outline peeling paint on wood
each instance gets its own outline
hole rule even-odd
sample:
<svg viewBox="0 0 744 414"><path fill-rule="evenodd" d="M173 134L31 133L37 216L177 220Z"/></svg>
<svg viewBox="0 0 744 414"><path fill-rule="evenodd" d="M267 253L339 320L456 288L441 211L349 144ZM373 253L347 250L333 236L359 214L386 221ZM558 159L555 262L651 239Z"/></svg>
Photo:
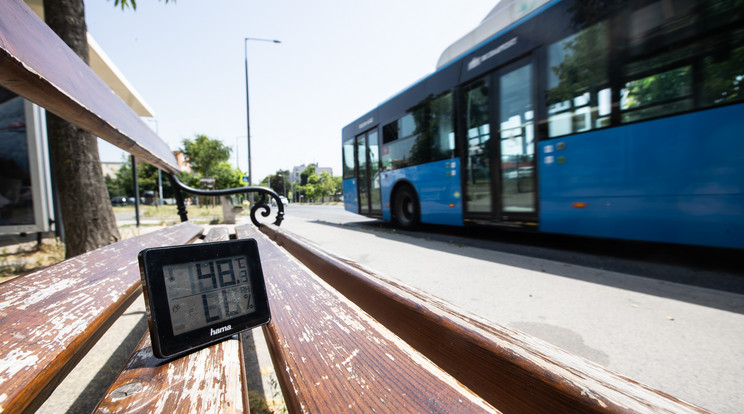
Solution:
<svg viewBox="0 0 744 414"><path fill-rule="evenodd" d="M183 223L176 226L110 245L10 281L0 285L0 393L0 413L9 407L21 411L39 406L56 385L72 368L134 298L140 289L139 269L136 258L139 251L146 247L181 244L191 241L201 233L201 228L190 223Z"/></svg>
<svg viewBox="0 0 744 414"><path fill-rule="evenodd" d="M247 399L247 387L241 341L235 337L181 357L167 360L158 359L153 355L149 334L147 332L140 342L121 373L110 387L105 396L96 409L96 413L129 412L188 413L247 413L249 409ZM229 239L227 228L219 227L209 231L204 241L210 242Z"/></svg>
<svg viewBox="0 0 744 414"><path fill-rule="evenodd" d="M173 360L162 360L153 356L149 335L145 334L137 347L137 350L113 385L109 389L94 413L132 412L185 413L240 413L249 412L246 400L247 391L242 366L242 351L240 341L235 337L198 351Z"/></svg>

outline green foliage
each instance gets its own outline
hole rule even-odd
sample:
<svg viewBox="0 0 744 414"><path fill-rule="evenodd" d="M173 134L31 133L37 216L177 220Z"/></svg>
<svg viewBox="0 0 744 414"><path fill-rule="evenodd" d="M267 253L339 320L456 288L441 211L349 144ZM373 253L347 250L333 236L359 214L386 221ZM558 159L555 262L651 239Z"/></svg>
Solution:
<svg viewBox="0 0 744 414"><path fill-rule="evenodd" d="M199 180L203 177L215 178L215 189L241 187L240 178L242 174L240 170L234 168L227 162L230 152L230 148L225 146L218 140L209 139L206 135L197 135L193 141L187 139L183 141L185 149L182 150L191 164L193 173L185 172L179 172L178 179L191 188L199 188ZM110 197L119 196L134 197L134 186L131 168L131 163L127 162L119 169L114 177L106 177L105 181ZM138 181L141 195L146 191L152 191L158 194L158 168L144 162L139 162L137 165ZM162 176L163 198L170 198L174 196L167 174Z"/></svg>
<svg viewBox="0 0 744 414"><path fill-rule="evenodd" d="M704 104L708 105L725 103L738 101L744 99L744 47L740 47L729 52L728 56L713 56L704 58L704 77L706 81L703 86L703 96Z"/></svg>
<svg viewBox="0 0 744 414"><path fill-rule="evenodd" d="M342 191L342 177L332 177L328 172L322 172L319 176L316 172L316 167L310 164L301 174L301 184L297 189L298 193L303 196L303 201L310 202L323 202L332 200L334 195Z"/></svg>
<svg viewBox="0 0 744 414"><path fill-rule="evenodd" d="M275 174L271 174L263 179L260 185L268 187L280 195L288 194L290 189L288 180L289 176L289 170L278 170Z"/></svg>
<svg viewBox="0 0 744 414"><path fill-rule="evenodd" d="M104 177L105 184L109 195L109 198L117 196L125 196L128 194L125 186L118 180L119 174L117 171L116 176L112 178L108 175Z"/></svg>
<svg viewBox="0 0 744 414"><path fill-rule="evenodd" d="M194 140L186 139L182 141L183 146L180 150L189 162L193 171L198 173L205 178L213 178L213 170L221 163L225 162L229 159L231 148L222 144L220 140L212 139L205 135L199 133Z"/></svg>
<svg viewBox="0 0 744 414"><path fill-rule="evenodd" d="M134 184L132 174L131 163L126 161L116 173L115 177L106 176L105 181L108 191L110 197L119 196L134 197ZM158 169L150 164L140 161L137 165L137 172L139 189L141 194L146 191L152 191L158 194ZM167 175L162 175L163 198L168 198L173 197L173 192L169 181Z"/></svg>
<svg viewBox="0 0 744 414"><path fill-rule="evenodd" d="M137 4L136 5L136 0L115 0L114 4L115 8L116 6L120 6L123 10L131 6L133 10L136 10ZM165 3L171 2L175 3L175 0L165 0Z"/></svg>
<svg viewBox="0 0 744 414"><path fill-rule="evenodd" d="M326 198L330 199L335 192L335 184L332 176L327 172L322 172L318 182L318 192L321 199L325 200Z"/></svg>
<svg viewBox="0 0 744 414"><path fill-rule="evenodd" d="M300 174L300 185L303 186L308 184L308 177L311 175L315 174L316 168L315 166L311 164Z"/></svg>
<svg viewBox="0 0 744 414"><path fill-rule="evenodd" d="M332 178L334 185L334 194L343 192L343 180L341 176L334 176Z"/></svg>
<svg viewBox="0 0 744 414"><path fill-rule="evenodd" d="M179 180L186 185L193 188L199 188L199 181L200 177L197 173L180 171L178 175Z"/></svg>
<svg viewBox="0 0 744 414"><path fill-rule="evenodd" d="M213 174L213 178L215 178L215 188L220 189L242 187L240 180L242 174L240 170L233 168L228 162L221 162L212 170Z"/></svg>
<svg viewBox="0 0 744 414"><path fill-rule="evenodd" d="M691 66L687 66L656 74L640 79L628 82L624 91L626 94L621 105L621 109L630 109L649 105L670 100L691 94Z"/></svg>

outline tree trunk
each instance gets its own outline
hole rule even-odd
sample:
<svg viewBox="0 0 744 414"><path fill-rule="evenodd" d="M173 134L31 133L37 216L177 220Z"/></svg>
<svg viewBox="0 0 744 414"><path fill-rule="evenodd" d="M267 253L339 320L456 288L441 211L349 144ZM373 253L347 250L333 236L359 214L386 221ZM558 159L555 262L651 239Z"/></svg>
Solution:
<svg viewBox="0 0 744 414"><path fill-rule="evenodd" d="M120 239L118 230L102 172L96 137L50 113L47 113L47 133L50 144L53 172L57 183L58 193L65 232L66 257L69 258L114 242ZM72 48L84 61L88 64L88 49L84 7L83 0L44 0L45 19L50 28Z"/></svg>

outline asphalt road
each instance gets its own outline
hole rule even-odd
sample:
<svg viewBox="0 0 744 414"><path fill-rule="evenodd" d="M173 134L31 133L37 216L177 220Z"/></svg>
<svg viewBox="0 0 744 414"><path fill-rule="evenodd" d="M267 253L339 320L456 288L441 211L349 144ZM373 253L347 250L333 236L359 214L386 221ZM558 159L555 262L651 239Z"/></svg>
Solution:
<svg viewBox="0 0 744 414"><path fill-rule="evenodd" d="M744 282L742 252L641 243L635 243L518 233L488 229L459 229L431 226L416 232L400 232L386 223L345 212L341 207L300 206L292 205L287 208L283 228L318 243L327 249L385 275L431 293L466 311L535 336L650 386L718 413L740 413L744 403Z"/></svg>

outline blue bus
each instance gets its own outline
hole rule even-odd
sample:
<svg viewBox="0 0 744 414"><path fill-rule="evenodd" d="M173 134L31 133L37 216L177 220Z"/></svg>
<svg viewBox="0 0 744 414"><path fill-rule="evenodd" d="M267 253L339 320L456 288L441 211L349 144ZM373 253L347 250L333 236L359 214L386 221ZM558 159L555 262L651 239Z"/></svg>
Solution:
<svg viewBox="0 0 744 414"><path fill-rule="evenodd" d="M421 223L461 226L473 224L531 228L539 232L744 249L744 3L740 0L502 0L480 26L444 51L436 71L346 126L342 133L344 208L358 214L390 220L402 228L414 228Z"/></svg>

